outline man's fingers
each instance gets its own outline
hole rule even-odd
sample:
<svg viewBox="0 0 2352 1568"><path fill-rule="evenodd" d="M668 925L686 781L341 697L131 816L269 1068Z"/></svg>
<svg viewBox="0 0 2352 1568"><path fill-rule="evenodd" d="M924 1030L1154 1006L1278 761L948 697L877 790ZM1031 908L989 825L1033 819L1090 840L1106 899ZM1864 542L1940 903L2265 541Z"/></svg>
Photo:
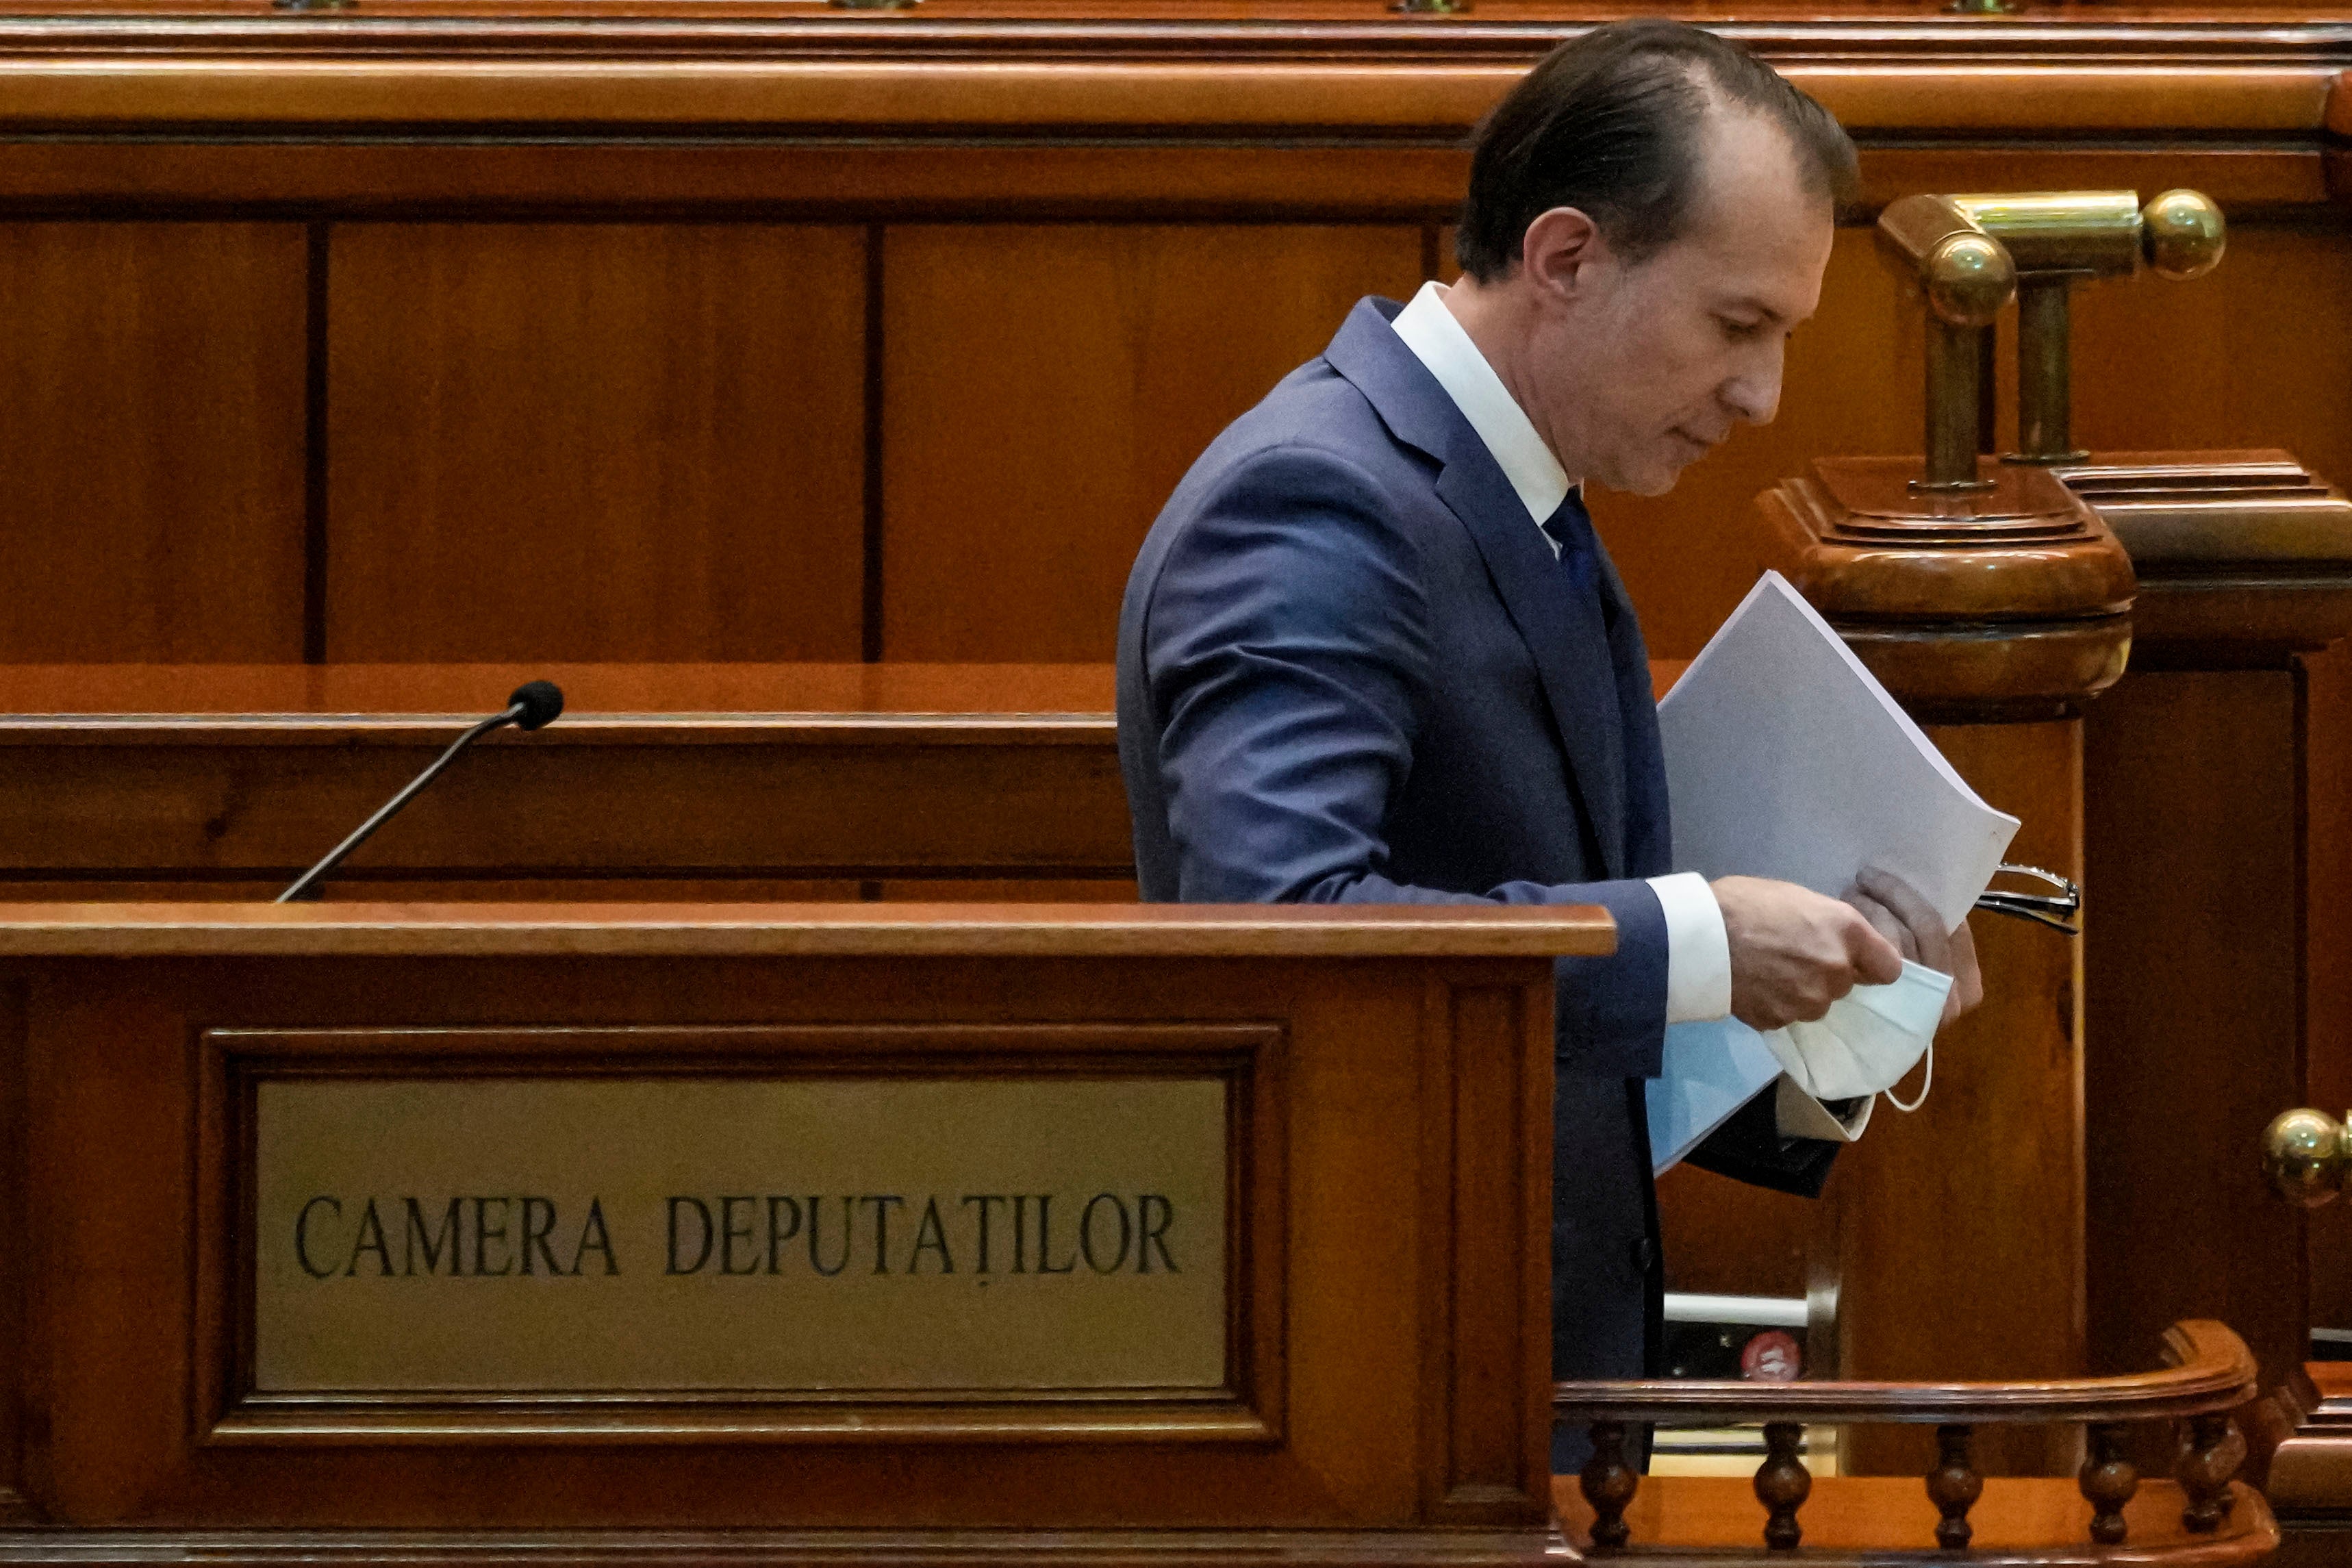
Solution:
<svg viewBox="0 0 2352 1568"><path fill-rule="evenodd" d="M1951 932L1951 947L1954 962L1955 993L1962 996L1961 1008L1963 1012L1972 1009L1983 1001L1984 992L1981 973L1969 921L1965 920Z"/></svg>
<svg viewBox="0 0 2352 1568"><path fill-rule="evenodd" d="M1948 995L1939 1026L1950 1023L1977 1006L1983 999L1983 986L1969 926L1965 920L1952 931L1951 942L1953 985Z"/></svg>
<svg viewBox="0 0 2352 1568"><path fill-rule="evenodd" d="M1851 926L1848 940L1848 953L1858 981L1864 984L1885 984L1901 978L1903 960L1900 951L1865 920L1857 918Z"/></svg>
<svg viewBox="0 0 2352 1568"><path fill-rule="evenodd" d="M1914 936L1916 950L1908 954L1926 966L1946 973L1954 973L1949 935L1936 910L1903 879L1872 867L1861 871L1856 882L1861 890L1887 908Z"/></svg>
<svg viewBox="0 0 2352 1568"><path fill-rule="evenodd" d="M1895 945L1905 958L1917 958L1916 937L1895 915L1883 904L1857 888L1849 889L1842 897L1843 900L1864 917L1874 930Z"/></svg>

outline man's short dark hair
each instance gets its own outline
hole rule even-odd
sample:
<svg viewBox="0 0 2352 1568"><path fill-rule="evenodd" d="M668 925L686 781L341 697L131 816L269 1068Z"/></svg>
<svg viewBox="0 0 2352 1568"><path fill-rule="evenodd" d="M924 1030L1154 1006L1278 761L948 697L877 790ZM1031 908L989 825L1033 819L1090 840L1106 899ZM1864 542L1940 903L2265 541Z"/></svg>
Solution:
<svg viewBox="0 0 2352 1568"><path fill-rule="evenodd" d="M1487 116L1475 132L1471 176L1455 246L1462 269L1483 282L1505 278L1518 265L1526 229L1543 212L1566 205L1587 213L1619 256L1637 264L1679 236L1696 197L1701 133L1710 97L1761 116L1785 132L1807 186L1835 203L1850 198L1857 160L1852 142L1828 110L1745 50L1703 29L1664 20L1646 19L1606 25L1553 49Z"/></svg>

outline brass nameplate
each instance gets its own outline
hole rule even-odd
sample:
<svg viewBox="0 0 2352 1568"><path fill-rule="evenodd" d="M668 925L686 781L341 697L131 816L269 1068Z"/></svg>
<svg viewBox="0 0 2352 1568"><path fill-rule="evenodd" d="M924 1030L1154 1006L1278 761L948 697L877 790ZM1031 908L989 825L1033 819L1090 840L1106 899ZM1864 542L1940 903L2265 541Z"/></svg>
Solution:
<svg viewBox="0 0 2352 1568"><path fill-rule="evenodd" d="M1217 1077L1024 1078L268 1079L255 1085L253 1363L257 1393L577 1391L924 1392L1217 1389L1227 1381L1228 1082Z"/></svg>

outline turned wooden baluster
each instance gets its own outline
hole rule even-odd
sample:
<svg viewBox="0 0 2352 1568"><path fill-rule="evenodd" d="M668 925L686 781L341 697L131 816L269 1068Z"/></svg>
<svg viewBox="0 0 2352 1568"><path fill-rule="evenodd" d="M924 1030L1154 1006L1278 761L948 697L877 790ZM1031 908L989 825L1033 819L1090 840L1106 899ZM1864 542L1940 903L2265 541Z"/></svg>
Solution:
<svg viewBox="0 0 2352 1568"><path fill-rule="evenodd" d="M2178 1479L2190 1500L2183 1514L2183 1524L2193 1532L2217 1531L2234 1506L2230 1485L2246 1453L2246 1443L2233 1420L2225 1414L2197 1415L2187 1425L2177 1468Z"/></svg>
<svg viewBox="0 0 2352 1568"><path fill-rule="evenodd" d="M1769 1511L1764 1534L1767 1546L1776 1551L1792 1551L1800 1544L1802 1533L1796 1513L1811 1491L1811 1476L1798 1457L1802 1427L1796 1422L1767 1422L1765 1431L1768 1458L1757 1471L1753 1484L1756 1495Z"/></svg>
<svg viewBox="0 0 2352 1568"><path fill-rule="evenodd" d="M1935 1530L1937 1544L1945 1550L1958 1551L1967 1548L1973 1532L1966 1516L1983 1492L1983 1480L1972 1468L1971 1448L1972 1428L1965 1425L1945 1425L1937 1427L1938 1466L1926 1477L1927 1495L1942 1516Z"/></svg>
<svg viewBox="0 0 2352 1568"><path fill-rule="evenodd" d="M1626 1428L1621 1421L1594 1421L1589 1426L1592 1453L1580 1473L1581 1492L1595 1512L1591 1539L1596 1547L1615 1548L1625 1545L1631 1531L1622 1517L1638 1487L1638 1475L1625 1460L1623 1448Z"/></svg>
<svg viewBox="0 0 2352 1568"><path fill-rule="evenodd" d="M2121 1544L2126 1537L2125 1508L2136 1493L2138 1479L2136 1468L2123 1457L2121 1426L2111 1423L2093 1423L2087 1427L2088 1453L2079 1475L2080 1490L2095 1510L2090 1528L2092 1541L2102 1545Z"/></svg>

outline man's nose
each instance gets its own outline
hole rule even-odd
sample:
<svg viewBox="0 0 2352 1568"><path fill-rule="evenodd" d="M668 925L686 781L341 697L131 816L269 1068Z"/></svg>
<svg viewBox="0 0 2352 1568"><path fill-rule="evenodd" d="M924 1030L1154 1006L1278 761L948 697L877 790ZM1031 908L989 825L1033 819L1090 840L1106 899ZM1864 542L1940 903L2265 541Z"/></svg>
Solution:
<svg viewBox="0 0 2352 1568"><path fill-rule="evenodd" d="M1783 356L1776 346L1766 361L1743 368L1722 386L1723 401L1736 418L1759 426L1769 424L1776 416L1782 385Z"/></svg>

